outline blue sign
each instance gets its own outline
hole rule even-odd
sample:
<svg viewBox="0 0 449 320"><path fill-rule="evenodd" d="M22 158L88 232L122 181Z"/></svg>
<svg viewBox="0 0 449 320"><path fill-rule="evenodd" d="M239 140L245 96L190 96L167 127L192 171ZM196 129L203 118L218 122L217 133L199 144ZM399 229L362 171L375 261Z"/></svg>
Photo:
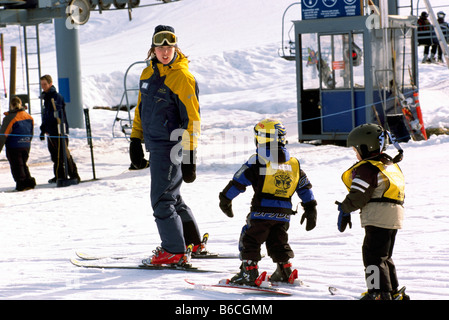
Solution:
<svg viewBox="0 0 449 320"><path fill-rule="evenodd" d="M70 103L71 102L70 91L69 78L58 78L58 85L59 93L63 96L64 100L66 103Z"/></svg>
<svg viewBox="0 0 449 320"><path fill-rule="evenodd" d="M357 16L362 15L362 0L303 0L301 4L302 20L306 20L326 18L331 18L353 16Z"/></svg>

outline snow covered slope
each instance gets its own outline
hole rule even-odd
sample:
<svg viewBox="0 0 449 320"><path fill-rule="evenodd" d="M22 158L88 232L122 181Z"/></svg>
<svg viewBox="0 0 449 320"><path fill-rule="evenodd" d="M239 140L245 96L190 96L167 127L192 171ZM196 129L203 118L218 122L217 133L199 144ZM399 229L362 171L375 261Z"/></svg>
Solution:
<svg viewBox="0 0 449 320"><path fill-rule="evenodd" d="M326 289L328 285L349 289L356 295L365 291L361 249L363 234L357 215L353 214L353 229L338 233L335 200L342 200L347 192L339 176L356 161L351 149L334 146L315 146L297 143L295 65L278 57L277 50L280 46L282 14L291 1L251 0L244 1L184 0L172 4L133 10L133 20L129 23L126 11L93 13L89 22L80 29L84 104L89 107L92 125L97 181L64 188L45 185L52 176L52 166L45 142L34 138L29 162L31 172L40 186L33 190L19 193L9 192L14 186L4 151L0 156L0 299L168 299L181 300L214 299L274 299L270 296L241 295L228 291L221 292L194 289L183 281L187 277L197 282L213 283L238 271L239 260L216 260L193 262L205 268L219 270L218 274L189 274L163 271L79 269L68 262L77 250L95 254L119 253L149 255L160 243L149 200L149 170L129 172L128 142L122 138L112 138L111 128L115 112L93 109L93 105L118 105L123 89L123 75L129 64L146 58L154 28L158 24L172 24L179 36L179 47L191 58L190 68L200 83L202 124L197 181L182 188L183 196L194 212L201 231L210 233L209 251L236 254L239 234L245 220L252 194L251 189L234 201L235 218L229 219L218 209L218 195L242 164L254 151L251 129L256 122L266 117L278 117L288 128L290 154L299 158L312 183L318 203L318 225L308 233L299 222L300 216L293 216L289 234L296 256L292 261L307 287L295 288L293 296L275 299L348 299L348 296L331 297ZM405 227L398 234L394 256L401 285L405 285L412 299L446 299L449 295L448 281L449 247L449 201L445 191L448 179L449 136L432 136L428 141L403 143L404 159L401 163L406 179ZM420 65L420 96L427 127L449 126L449 70L437 65ZM93 178L85 130L73 128L70 135L70 148L83 180ZM56 74L52 25L46 24L43 43L44 72ZM275 267L268 257L260 262L260 269L272 272ZM8 37L14 38L17 28L8 27ZM36 121L35 134L39 134L40 116L34 115ZM139 77L138 67L132 76ZM394 156L394 147L388 150Z"/></svg>

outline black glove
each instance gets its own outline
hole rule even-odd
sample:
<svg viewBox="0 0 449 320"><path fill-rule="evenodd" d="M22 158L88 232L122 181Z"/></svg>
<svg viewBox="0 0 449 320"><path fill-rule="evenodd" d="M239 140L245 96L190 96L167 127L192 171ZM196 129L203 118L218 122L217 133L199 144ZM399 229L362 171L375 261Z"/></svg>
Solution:
<svg viewBox="0 0 449 320"><path fill-rule="evenodd" d="M149 161L144 158L144 154L141 140L138 138L131 138L131 140L129 150L130 158L132 165L135 169L143 169L148 167L149 165Z"/></svg>
<svg viewBox="0 0 449 320"><path fill-rule="evenodd" d="M351 215L350 213L344 213L341 208L341 203L337 201L334 203L337 204L339 213L337 224L339 232L344 232L347 226L349 225L349 228L352 228Z"/></svg>
<svg viewBox="0 0 449 320"><path fill-rule="evenodd" d="M45 140L45 133L43 132L41 132L39 137L41 141Z"/></svg>
<svg viewBox="0 0 449 320"><path fill-rule="evenodd" d="M307 219L306 226L306 231L309 231L315 228L316 224L317 216L317 212L316 207L317 203L315 199L306 203L301 203L302 207L304 208L304 212L301 218L300 224L302 225L305 219Z"/></svg>
<svg viewBox="0 0 449 320"><path fill-rule="evenodd" d="M183 157L181 165L182 177L184 182L189 183L191 183L195 181L196 177L196 150L183 150Z"/></svg>
<svg viewBox="0 0 449 320"><path fill-rule="evenodd" d="M219 197L220 203L219 201L219 206L222 211L229 217L231 218L235 216L234 215L232 209L232 201L226 197L224 193L222 192L220 192Z"/></svg>

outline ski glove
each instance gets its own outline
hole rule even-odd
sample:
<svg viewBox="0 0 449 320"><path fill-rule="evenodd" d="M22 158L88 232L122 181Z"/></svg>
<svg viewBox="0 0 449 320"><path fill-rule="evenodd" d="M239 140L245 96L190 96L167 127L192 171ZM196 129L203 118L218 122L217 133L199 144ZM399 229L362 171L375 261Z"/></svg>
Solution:
<svg viewBox="0 0 449 320"><path fill-rule="evenodd" d="M306 226L306 231L309 231L315 228L316 224L317 216L317 212L316 207L317 203L315 199L306 203L301 203L302 207L304 208L304 212L301 218L300 224L302 225L305 219L306 221L307 219Z"/></svg>
<svg viewBox="0 0 449 320"><path fill-rule="evenodd" d="M189 183L191 183L195 181L196 177L196 150L183 150L183 157L181 165L182 177L184 182Z"/></svg>
<svg viewBox="0 0 449 320"><path fill-rule="evenodd" d="M337 224L339 232L344 232L347 226L349 225L349 228L352 228L351 215L350 213L344 213L341 208L341 203L337 201L334 203L337 204L339 213Z"/></svg>
<svg viewBox="0 0 449 320"><path fill-rule="evenodd" d="M229 217L231 218L234 217L234 216L232 208L232 201L226 197L224 193L222 192L220 192L219 197L220 203L219 201L219 206L222 211Z"/></svg>
<svg viewBox="0 0 449 320"><path fill-rule="evenodd" d="M141 139L137 138L131 138L129 149L130 158L132 165L135 169L143 169L149 167L149 161L144 158L144 153L143 151Z"/></svg>

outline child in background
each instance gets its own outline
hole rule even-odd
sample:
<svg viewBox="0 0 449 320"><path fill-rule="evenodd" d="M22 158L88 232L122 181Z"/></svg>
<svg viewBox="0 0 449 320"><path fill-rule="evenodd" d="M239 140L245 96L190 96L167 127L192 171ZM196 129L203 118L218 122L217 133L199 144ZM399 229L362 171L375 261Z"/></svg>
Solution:
<svg viewBox="0 0 449 320"><path fill-rule="evenodd" d="M0 153L5 145L6 147L6 155L10 165L12 175L16 183L16 191L22 191L34 188L36 184L35 179L31 176L27 164L33 135L34 119L26 112L26 108L22 106L22 100L18 97L13 97L11 100L9 112L6 112L0 130Z"/></svg>

